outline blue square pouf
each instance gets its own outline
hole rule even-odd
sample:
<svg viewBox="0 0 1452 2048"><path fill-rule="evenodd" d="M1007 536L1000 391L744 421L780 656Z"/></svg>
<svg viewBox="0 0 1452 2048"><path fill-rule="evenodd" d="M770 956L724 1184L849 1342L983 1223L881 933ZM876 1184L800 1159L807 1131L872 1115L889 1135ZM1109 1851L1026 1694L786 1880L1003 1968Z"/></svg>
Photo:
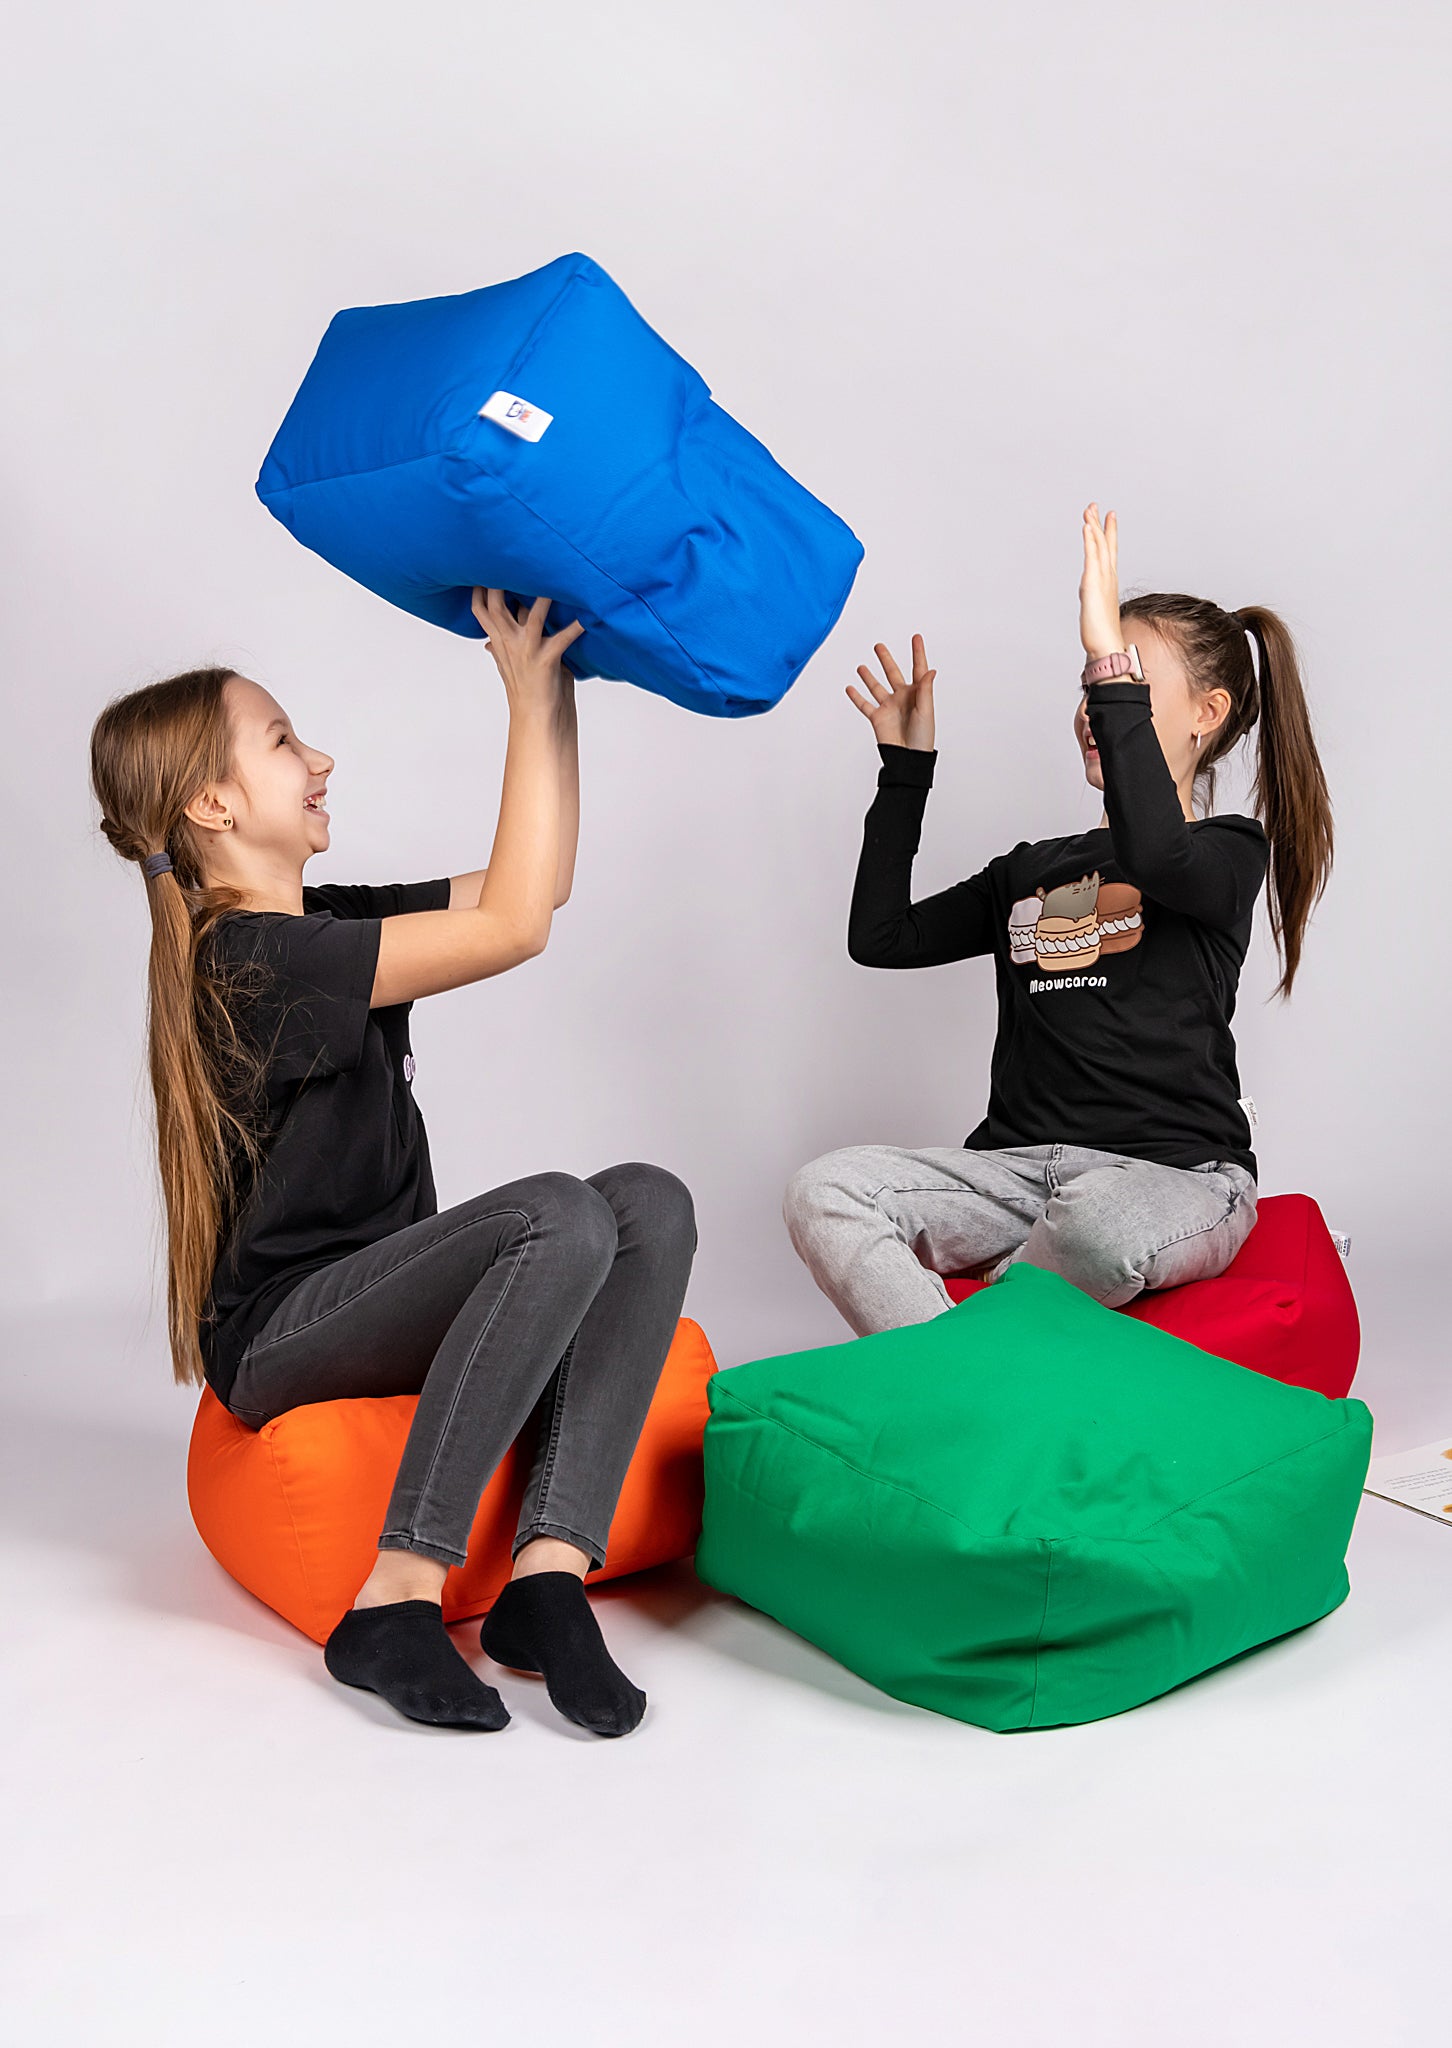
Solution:
<svg viewBox="0 0 1452 2048"><path fill-rule="evenodd" d="M652 330L600 266L575 253L512 281L453 296L346 310L335 315L267 456L255 487L261 500L303 544L393 604L456 633L478 636L470 598L475 584L553 598L552 628L578 617L586 629L568 658L576 674L623 678L694 710L731 717L763 711L780 699L837 620L863 552L851 529L776 464L768 450L715 403L704 380Z"/></svg>

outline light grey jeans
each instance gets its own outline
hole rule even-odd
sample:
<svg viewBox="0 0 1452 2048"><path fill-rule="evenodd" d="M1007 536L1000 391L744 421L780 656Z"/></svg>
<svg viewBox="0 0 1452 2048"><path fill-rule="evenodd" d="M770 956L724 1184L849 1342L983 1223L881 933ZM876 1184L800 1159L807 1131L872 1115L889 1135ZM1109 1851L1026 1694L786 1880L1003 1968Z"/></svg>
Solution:
<svg viewBox="0 0 1452 2048"><path fill-rule="evenodd" d="M1256 1220L1256 1184L1246 1168L1224 1159L1181 1169L1087 1148L1056 1144L1004 1149L850 1147L825 1154L798 1170L785 1190L784 1215L795 1247L820 1287L859 1336L927 1320L952 1305L941 1275L968 1272L994 1280L1018 1258L1059 1274L1110 1308L1124 1306L1143 1291L1219 1275L1240 1249Z"/></svg>

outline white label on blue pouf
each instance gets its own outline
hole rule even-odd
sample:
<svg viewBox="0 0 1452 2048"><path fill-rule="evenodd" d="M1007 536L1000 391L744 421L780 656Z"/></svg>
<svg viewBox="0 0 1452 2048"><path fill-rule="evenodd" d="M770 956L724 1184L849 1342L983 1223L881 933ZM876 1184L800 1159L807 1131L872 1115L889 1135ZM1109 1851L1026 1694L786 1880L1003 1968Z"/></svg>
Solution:
<svg viewBox="0 0 1452 2048"><path fill-rule="evenodd" d="M553 415L503 390L494 392L480 409L479 416L493 420L521 438L531 442L538 442L552 422Z"/></svg>

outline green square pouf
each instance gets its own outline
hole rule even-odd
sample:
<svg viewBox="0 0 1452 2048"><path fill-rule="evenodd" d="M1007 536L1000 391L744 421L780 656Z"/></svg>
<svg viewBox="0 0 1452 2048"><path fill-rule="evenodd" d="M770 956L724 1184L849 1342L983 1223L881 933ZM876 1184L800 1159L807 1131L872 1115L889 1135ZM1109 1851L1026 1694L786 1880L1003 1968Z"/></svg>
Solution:
<svg viewBox="0 0 1452 2048"><path fill-rule="evenodd" d="M1019 1262L997 1283L929 1322L816 1350L749 1363L714 1376L705 1441L706 1503L696 1569L707 1582L760 1608L893 1696L999 1731L1080 1722L1122 1711L1333 1610L1349 1591L1344 1558L1369 1457L1371 1418L1364 1405L1277 1382L1101 1306L1060 1278Z"/></svg>

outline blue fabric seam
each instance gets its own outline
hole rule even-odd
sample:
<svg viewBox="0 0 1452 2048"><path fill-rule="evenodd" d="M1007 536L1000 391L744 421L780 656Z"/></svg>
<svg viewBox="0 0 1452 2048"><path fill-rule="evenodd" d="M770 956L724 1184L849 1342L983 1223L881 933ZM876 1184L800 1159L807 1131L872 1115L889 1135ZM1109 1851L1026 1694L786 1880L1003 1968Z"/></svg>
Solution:
<svg viewBox="0 0 1452 2048"><path fill-rule="evenodd" d="M417 462L436 459L453 451L446 447L440 447L410 458L402 458L395 462L376 464L364 469L333 473L288 484L281 490L265 492L257 485L257 494L265 504L272 498L319 484L340 482L385 473L390 470L410 466ZM546 307L541 312L519 348L509 360L505 374L511 375L536 339L544 322L552 316L566 292L580 274L577 268L568 277ZM440 585L440 591L453 587Z"/></svg>
<svg viewBox="0 0 1452 2048"><path fill-rule="evenodd" d="M445 447L396 461L377 464L367 467L289 483L276 490L263 491L259 482L254 488L261 501L270 508L272 500L290 496L300 491L386 473L393 470L435 460L451 451ZM440 590L454 586L439 585Z"/></svg>
<svg viewBox="0 0 1452 2048"><path fill-rule="evenodd" d="M690 665L706 690L721 701L725 701L725 692L711 680L695 655L684 646L643 596L618 580L558 530L550 520L519 496L504 479L475 456L451 450L454 459L469 462L512 500L522 511L541 525L564 547L597 575L645 611L663 634Z"/></svg>
<svg viewBox="0 0 1452 2048"><path fill-rule="evenodd" d="M521 511L541 525L565 548L611 587L642 608L691 667L703 691L723 702L728 701L725 692L711 680L695 655L679 641L645 597L621 583L555 527L551 521L520 497L497 473L476 456L447 446L395 463L383 464L286 486L282 491L265 493L258 489L257 495L271 510L271 502L298 491L383 474L389 470L444 460L466 462L512 500ZM458 586L440 583L429 586L440 595Z"/></svg>

